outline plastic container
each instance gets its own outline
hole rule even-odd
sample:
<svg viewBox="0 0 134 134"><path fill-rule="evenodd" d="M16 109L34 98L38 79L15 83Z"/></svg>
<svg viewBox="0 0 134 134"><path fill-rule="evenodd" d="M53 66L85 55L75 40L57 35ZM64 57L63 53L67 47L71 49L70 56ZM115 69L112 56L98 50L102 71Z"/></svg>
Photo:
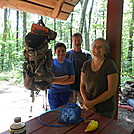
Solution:
<svg viewBox="0 0 134 134"><path fill-rule="evenodd" d="M21 117L16 117L14 118L14 122L10 127L10 134L26 134L26 124L23 122L21 122Z"/></svg>

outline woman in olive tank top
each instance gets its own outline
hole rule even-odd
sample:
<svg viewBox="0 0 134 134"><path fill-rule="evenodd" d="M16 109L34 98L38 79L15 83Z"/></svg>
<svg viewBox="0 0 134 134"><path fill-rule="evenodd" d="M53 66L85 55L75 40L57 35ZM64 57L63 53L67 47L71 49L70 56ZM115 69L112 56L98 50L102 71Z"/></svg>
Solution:
<svg viewBox="0 0 134 134"><path fill-rule="evenodd" d="M110 118L113 118L114 116L115 111L116 107L116 98L115 98L118 82L119 77L117 68L113 60L107 58L107 56L110 50L109 46L108 41L102 38L97 38L92 44L92 53L93 59L89 60L84 63L82 68L81 71L81 78L80 91L84 101L83 107L87 110L93 109L96 112L102 115L103 116Z"/></svg>

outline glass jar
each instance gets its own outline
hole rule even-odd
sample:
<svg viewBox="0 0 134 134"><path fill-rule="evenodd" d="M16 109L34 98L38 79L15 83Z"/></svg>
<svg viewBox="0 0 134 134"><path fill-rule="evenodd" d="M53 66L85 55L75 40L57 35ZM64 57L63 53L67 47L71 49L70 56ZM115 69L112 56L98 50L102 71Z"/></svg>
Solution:
<svg viewBox="0 0 134 134"><path fill-rule="evenodd" d="M26 134L26 124L23 122L21 122L21 117L16 117L14 118L14 122L10 127L10 134Z"/></svg>

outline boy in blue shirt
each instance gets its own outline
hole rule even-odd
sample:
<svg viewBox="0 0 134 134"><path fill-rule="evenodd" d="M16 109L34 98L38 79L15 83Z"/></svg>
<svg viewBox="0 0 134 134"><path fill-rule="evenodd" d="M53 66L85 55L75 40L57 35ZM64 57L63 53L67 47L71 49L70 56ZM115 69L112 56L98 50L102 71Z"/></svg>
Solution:
<svg viewBox="0 0 134 134"><path fill-rule="evenodd" d="M56 108L60 106L68 103L70 96L70 84L73 84L75 79L75 76L74 69L73 65L71 61L65 58L66 52L66 47L64 43L57 43L54 47L54 53L56 54L57 58L53 59L53 63L52 70L53 76L52 85L51 89L48 89L48 99L50 107L50 109L52 109Z"/></svg>

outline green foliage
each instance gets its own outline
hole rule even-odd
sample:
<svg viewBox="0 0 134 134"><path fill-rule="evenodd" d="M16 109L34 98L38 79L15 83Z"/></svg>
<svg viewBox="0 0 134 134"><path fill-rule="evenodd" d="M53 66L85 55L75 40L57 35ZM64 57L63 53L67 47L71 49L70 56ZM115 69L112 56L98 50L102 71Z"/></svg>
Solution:
<svg viewBox="0 0 134 134"><path fill-rule="evenodd" d="M2 64L0 64L0 80L8 80L12 79L15 83L18 83L23 81L22 72L22 68L24 60L23 53L24 48L23 47L23 26L22 28L23 22L23 12L20 12L19 17L20 17L19 22L19 32L18 30L19 35L18 46L19 44L18 51L16 49L16 17L15 19L16 10L10 10L10 15L8 15L8 20L7 24L8 28L7 32L7 36L6 40L3 40L4 21L4 13L2 9L1 8L0 17L0 29L1 27L0 36L0 49L1 55L0 60L1 62L3 58L4 60L3 67L4 65L3 71L2 69ZM130 76L134 76L134 53L132 49L132 66L129 66L130 62L128 58L128 49L130 38L129 33L130 28L130 24L133 23L132 18L133 9L133 5L134 1L132 0L124 0L123 22L122 31L121 62L121 85L123 85L125 81L130 80L134 80L129 77ZM46 26L47 27L57 32L57 36L55 41L50 41L49 46L52 50L53 53L54 44L58 42L63 42L67 45L67 49L70 49L70 29L72 28L72 33L78 32L80 19L81 9L82 8L80 3L77 3L79 4L75 7L73 13L72 11L73 17L73 22L71 22L71 15L69 15L68 19L65 21L60 20L56 19L55 21L51 18L43 16L43 20ZM102 1L95 0L94 5L94 6L91 18L91 25L89 31L89 32L90 45L96 37L104 37L105 39L106 33L106 26L107 4L107 0L100 0ZM39 15L27 13L27 32L31 31L31 27L32 23L37 23L40 18L41 20L41 16ZM89 12L87 8L87 11L85 15L85 19L87 24L87 29L88 27ZM133 40L133 45L134 43L134 35L133 33L133 37L130 39ZM2 45L6 48L2 51ZM89 5L91 5L91 1L89 1ZM2 56L3 51L4 52L4 56ZM132 72L128 71L132 69ZM81 47L85 48L84 46Z"/></svg>
<svg viewBox="0 0 134 134"><path fill-rule="evenodd" d="M0 46L2 42L3 44L4 42L5 47L4 60L4 69L2 70L0 70L0 72L3 71L10 71L17 67L18 65L20 66L24 60L23 57L23 50L24 49L20 48L18 53L16 50L16 42L12 40L8 40L5 42L0 40Z"/></svg>
<svg viewBox="0 0 134 134"><path fill-rule="evenodd" d="M122 73L122 75L120 75L120 81L121 79L120 84L120 86L124 86L124 83L127 81L134 81L134 79L133 79L125 73ZM134 75L133 74L133 76L134 76Z"/></svg>
<svg viewBox="0 0 134 134"><path fill-rule="evenodd" d="M22 83L23 81L22 70L19 70L15 69L15 71L5 72L0 73L0 81L9 81L17 85L18 84Z"/></svg>
<svg viewBox="0 0 134 134"><path fill-rule="evenodd" d="M9 81L10 80L9 73L7 72L3 72L1 73L0 74L0 81Z"/></svg>
<svg viewBox="0 0 134 134"><path fill-rule="evenodd" d="M133 10L132 9L134 1L127 1L125 0L124 5L124 9L123 20L122 35L122 49L120 50L122 50L121 54L122 52L121 59L121 85L125 84L123 83L126 83L124 82L129 80L134 81L134 79L132 79L128 76L134 76L134 53L132 49L132 53L131 51L132 54L132 66L130 66L130 59L128 59L128 53L129 49L128 48L130 44L129 43L130 39L129 30L132 30L130 29L130 25L133 21L134 23L134 20L132 20L132 14ZM133 32L133 37L131 39L133 43L134 46L134 34ZM132 69L132 72L128 71ZM134 25L133 28L134 30Z"/></svg>

